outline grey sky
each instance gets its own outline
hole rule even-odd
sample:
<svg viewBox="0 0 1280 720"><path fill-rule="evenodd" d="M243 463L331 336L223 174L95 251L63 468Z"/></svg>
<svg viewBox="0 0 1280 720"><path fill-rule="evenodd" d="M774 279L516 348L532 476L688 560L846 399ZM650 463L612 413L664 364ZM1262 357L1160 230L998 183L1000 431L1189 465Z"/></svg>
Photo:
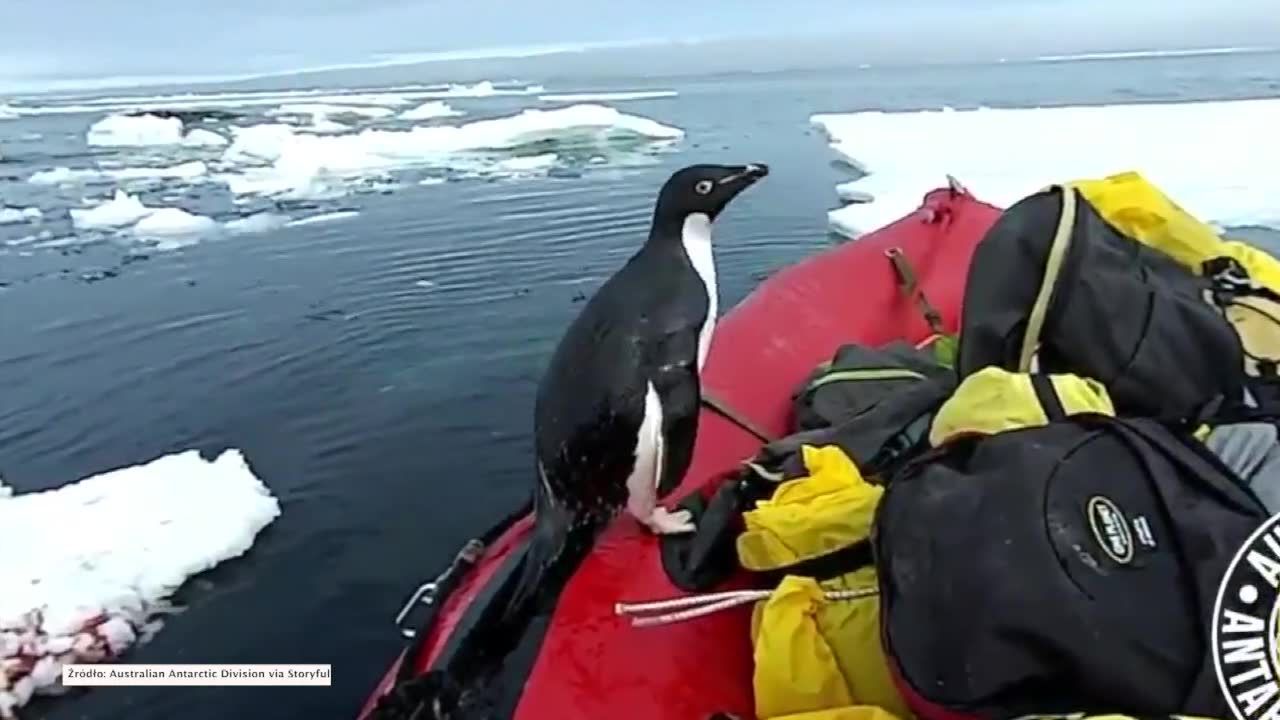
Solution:
<svg viewBox="0 0 1280 720"><path fill-rule="evenodd" d="M638 41L720 39L746 35L795 36L811 33L849 34L851 61L860 53L880 58L898 53L904 60L940 48L957 59L979 59L994 52L1021 55L1124 49L1280 45L1280 15L1273 0L653 0L637 3L615 0L73 0L9 1L0 13L0 86L37 85L44 81L117 77L236 75L399 59L469 51Z"/></svg>

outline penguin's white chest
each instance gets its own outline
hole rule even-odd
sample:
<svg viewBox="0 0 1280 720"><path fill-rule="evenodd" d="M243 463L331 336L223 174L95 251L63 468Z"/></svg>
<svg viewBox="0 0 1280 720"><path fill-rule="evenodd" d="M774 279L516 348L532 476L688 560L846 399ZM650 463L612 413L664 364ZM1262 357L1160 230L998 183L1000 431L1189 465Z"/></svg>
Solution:
<svg viewBox="0 0 1280 720"><path fill-rule="evenodd" d="M703 367L708 354L717 318L718 308L718 293L714 260L711 239L711 219L701 212L687 216L682 228L682 243L686 256L704 285L708 299L707 317L699 331L697 365L700 372Z"/></svg>

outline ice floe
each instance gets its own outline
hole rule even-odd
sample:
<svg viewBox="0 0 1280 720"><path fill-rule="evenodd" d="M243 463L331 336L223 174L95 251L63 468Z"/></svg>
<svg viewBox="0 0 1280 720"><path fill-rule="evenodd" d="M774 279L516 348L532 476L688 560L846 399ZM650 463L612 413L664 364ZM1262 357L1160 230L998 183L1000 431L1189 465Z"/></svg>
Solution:
<svg viewBox="0 0 1280 720"><path fill-rule="evenodd" d="M225 146L230 142L227 138L217 133L204 129L198 128L190 131L183 139L183 145L194 147L220 147Z"/></svg>
<svg viewBox="0 0 1280 720"><path fill-rule="evenodd" d="M662 90L664 91L640 91L592 92L553 94L544 94L539 96L539 100L549 102L604 102L670 98L679 96L676 91Z"/></svg>
<svg viewBox="0 0 1280 720"><path fill-rule="evenodd" d="M1280 120L1280 99L1039 108L817 114L810 119L832 139L832 149L868 174L841 186L840 194L847 199L857 190L872 201L849 205L828 213L834 231L852 236L877 228L915 210L926 192L946 184L945 174L954 175L982 200L1005 207L1049 184L1134 170L1140 171L1198 217L1220 225L1280 225L1280 179L1274 171L1280 164L1280 145L1269 140Z"/></svg>
<svg viewBox="0 0 1280 720"><path fill-rule="evenodd" d="M97 170L73 169L64 166L60 166L51 169L35 172L27 182L38 185L62 185L94 180L101 177L101 172Z"/></svg>
<svg viewBox="0 0 1280 720"><path fill-rule="evenodd" d="M290 221L285 224L289 227L294 227L311 225L325 223L355 217L359 215L359 211L336 211Z"/></svg>
<svg viewBox="0 0 1280 720"><path fill-rule="evenodd" d="M105 176L121 180L150 179L193 179L201 177L208 173L208 166L202 161L198 160L171 166L149 167L134 167L100 171Z"/></svg>
<svg viewBox="0 0 1280 720"><path fill-rule="evenodd" d="M513 115L455 125L420 126L405 130L367 129L359 133L326 137L281 124L269 124L232 129L235 139L224 153L223 162L251 166L219 176L235 194L305 195L318 184L329 189L337 179L363 177L395 169L418 166L474 170L497 170L518 149L549 144L556 154L603 150L658 146L683 138L683 131L648 118L624 113L604 105L582 104L549 110L528 109ZM514 168L523 172L529 170L517 160Z"/></svg>
<svg viewBox="0 0 1280 720"><path fill-rule="evenodd" d="M216 133L202 129L194 129L184 136L185 126L181 118L170 116L160 116L148 114L113 114L105 117L92 124L86 134L86 143L91 146L118 147L132 147L178 145L197 147L217 147L226 144L226 139Z"/></svg>
<svg viewBox="0 0 1280 720"><path fill-rule="evenodd" d="M75 228L83 230L111 230L130 226L152 213L155 209L144 206L138 198L118 189L112 199L88 209L71 209L69 213Z"/></svg>
<svg viewBox="0 0 1280 720"><path fill-rule="evenodd" d="M463 113L451 107L445 102L436 100L424 103L399 115L400 119L413 121L456 116L462 115Z"/></svg>
<svg viewBox="0 0 1280 720"><path fill-rule="evenodd" d="M282 514L280 503L252 472L239 451L229 449L210 463L193 450L90 477L55 490L15 495L0 487L0 527L22 544L10 549L0 570L0 717L25 704L34 693L59 691L62 665L110 660L158 629L160 616L173 611L167 600L187 579L249 551L260 532Z"/></svg>
<svg viewBox="0 0 1280 720"><path fill-rule="evenodd" d="M139 238L160 240L178 237L192 237L217 232L220 226L209 217L193 214L179 208L168 207L156 209L138 221L133 228L133 234Z"/></svg>
<svg viewBox="0 0 1280 720"><path fill-rule="evenodd" d="M29 183L40 185L66 185L114 179L123 181L138 180L166 180L170 179L193 180L208 174L208 166L202 161L196 160L169 166L147 166L105 169L73 169L65 167L59 167L34 173L28 180Z"/></svg>
<svg viewBox="0 0 1280 720"><path fill-rule="evenodd" d="M0 205L0 225L7 225L27 223L40 221L43 217L43 213L39 208L33 207L8 207Z"/></svg>
<svg viewBox="0 0 1280 720"><path fill-rule="evenodd" d="M229 221L224 224L224 228L229 234L238 235L264 233L284 227L290 222L289 216L268 212L261 212L245 217Z"/></svg>
<svg viewBox="0 0 1280 720"><path fill-rule="evenodd" d="M385 107L352 105L341 105L318 103L306 103L302 104L287 104L266 112L267 116L300 116L323 117L337 115L351 115L374 119L389 117L396 113L392 110Z"/></svg>
<svg viewBox="0 0 1280 720"><path fill-rule="evenodd" d="M106 116L91 125L87 134L87 143L91 146L140 146L178 144L182 142L184 125L181 119L174 117L160 117L152 115L118 115Z"/></svg>

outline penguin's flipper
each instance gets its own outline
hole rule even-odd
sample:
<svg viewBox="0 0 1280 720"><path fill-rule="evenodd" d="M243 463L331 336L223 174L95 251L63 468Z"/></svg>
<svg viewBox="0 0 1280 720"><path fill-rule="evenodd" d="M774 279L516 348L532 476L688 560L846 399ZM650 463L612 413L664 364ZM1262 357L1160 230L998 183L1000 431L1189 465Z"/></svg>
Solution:
<svg viewBox="0 0 1280 720"><path fill-rule="evenodd" d="M669 334L653 348L652 376L651 380L661 402L663 419L661 430L664 450L658 485L658 497L664 497L679 485L691 461L697 433L700 408L700 381L696 365L698 337L696 329L690 328Z"/></svg>

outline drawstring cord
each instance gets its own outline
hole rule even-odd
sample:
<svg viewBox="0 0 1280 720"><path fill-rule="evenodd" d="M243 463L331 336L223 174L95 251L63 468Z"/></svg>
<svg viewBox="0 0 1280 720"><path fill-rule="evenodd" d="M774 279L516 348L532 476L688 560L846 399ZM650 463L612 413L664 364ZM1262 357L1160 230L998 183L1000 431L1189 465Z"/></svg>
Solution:
<svg viewBox="0 0 1280 720"><path fill-rule="evenodd" d="M768 598L774 590L743 590L715 593L641 603L615 603L615 615L632 617L632 627L644 627L665 625L701 617ZM854 600L878 595L877 589L827 591L823 594L826 599L832 601ZM667 610L675 611L654 615L642 616L651 612L661 612Z"/></svg>

